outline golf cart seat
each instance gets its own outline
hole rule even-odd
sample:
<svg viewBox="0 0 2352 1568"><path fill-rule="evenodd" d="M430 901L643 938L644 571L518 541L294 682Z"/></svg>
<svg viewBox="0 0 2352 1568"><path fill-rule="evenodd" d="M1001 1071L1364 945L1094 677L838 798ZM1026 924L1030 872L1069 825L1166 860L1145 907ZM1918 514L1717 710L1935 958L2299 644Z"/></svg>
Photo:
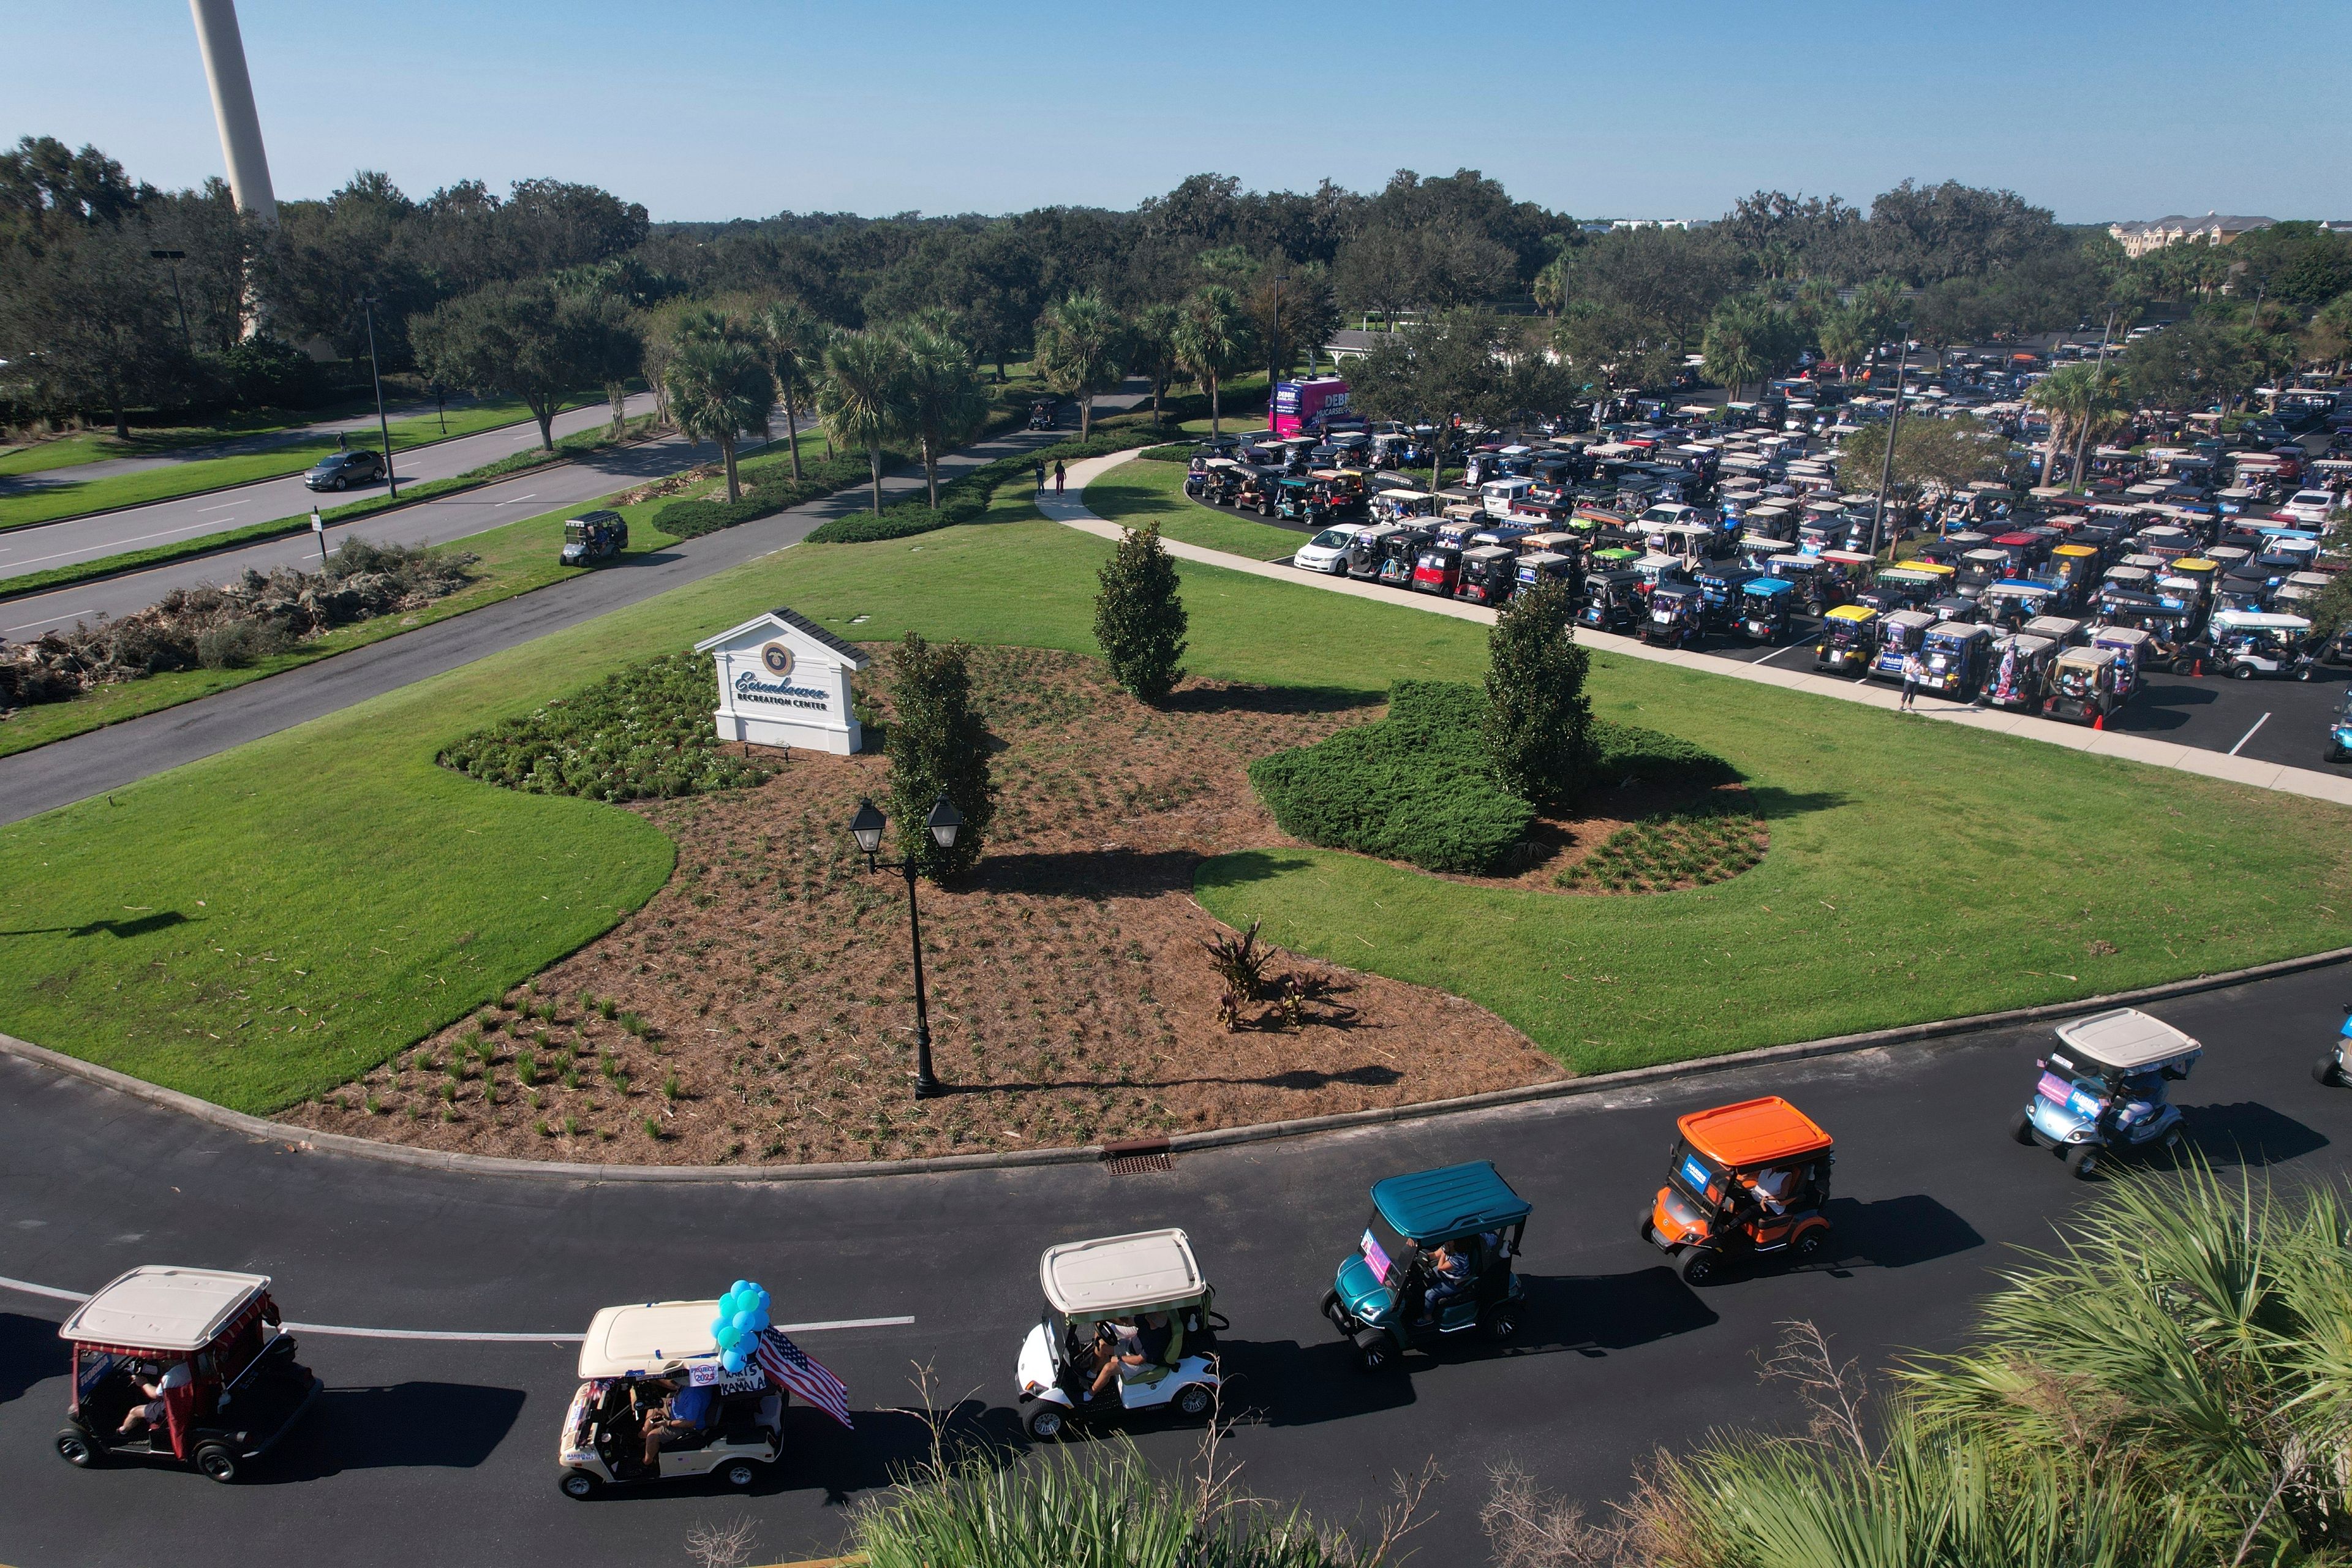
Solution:
<svg viewBox="0 0 2352 1568"><path fill-rule="evenodd" d="M767 1389L753 1396L730 1396L724 1402L717 1426L719 1435L730 1445L758 1444L780 1421L785 1397L780 1390Z"/></svg>

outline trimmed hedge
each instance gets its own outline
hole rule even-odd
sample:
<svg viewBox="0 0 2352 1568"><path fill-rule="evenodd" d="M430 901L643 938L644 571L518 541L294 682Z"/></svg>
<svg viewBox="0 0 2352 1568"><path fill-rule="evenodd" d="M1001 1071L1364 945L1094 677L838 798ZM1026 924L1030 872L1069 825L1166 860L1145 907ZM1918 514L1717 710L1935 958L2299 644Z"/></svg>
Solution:
<svg viewBox="0 0 2352 1568"><path fill-rule="evenodd" d="M807 542L816 543L867 542L908 537L976 521L986 512L997 489L1013 482L1032 483L1037 463L1069 462L1129 449L1147 437L1131 429L1107 431L1099 428L1088 438L1067 440L1030 452L996 459L940 486L940 505L934 510L924 498L914 498L887 506L878 514L863 512L832 520L811 532Z"/></svg>
<svg viewBox="0 0 2352 1568"><path fill-rule="evenodd" d="M1538 814L1536 805L1496 782L1479 735L1486 694L1465 682L1400 681L1391 689L1388 716L1376 722L1344 730L1321 742L1259 758L1247 770L1252 784L1284 831L1310 843L1411 863L1432 871L1487 875L1503 870ZM1591 729L1599 759L1595 776L1612 781L1633 775L1651 786L1727 783L1740 776L1729 763L1672 735L1596 719Z"/></svg>
<svg viewBox="0 0 2352 1568"><path fill-rule="evenodd" d="M1199 447L1199 443L1192 441L1181 441L1146 448L1138 455L1141 459L1168 462L1188 462Z"/></svg>

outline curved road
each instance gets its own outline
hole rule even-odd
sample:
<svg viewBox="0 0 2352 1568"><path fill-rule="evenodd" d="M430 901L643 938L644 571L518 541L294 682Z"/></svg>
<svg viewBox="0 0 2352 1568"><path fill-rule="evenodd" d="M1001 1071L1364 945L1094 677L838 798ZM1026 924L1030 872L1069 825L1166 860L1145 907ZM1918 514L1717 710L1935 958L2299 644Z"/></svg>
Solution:
<svg viewBox="0 0 2352 1568"><path fill-rule="evenodd" d="M166 1470L73 1471L44 1451L65 1400L58 1300L0 1288L0 1453L12 1467L0 1559L27 1568L133 1559L163 1540L196 1568L311 1559L331 1540L338 1564L555 1564L673 1559L693 1523L752 1514L760 1560L824 1552L842 1539L845 1508L873 1495L923 1441L908 1371L928 1361L940 1405L968 1431L1014 1434L1009 1374L1015 1344L1038 1310L1034 1260L1049 1242L1173 1222L1188 1227L1234 1325L1225 1345L1246 1489L1345 1521L1375 1512L1389 1475L1436 1458L1445 1471L1423 1561L1454 1563L1481 1553L1475 1517L1491 1465L1516 1459L1550 1485L1593 1500L1618 1494L1637 1458L1725 1423L1790 1420L1793 1399L1757 1382L1755 1359L1787 1318L1816 1319L1844 1351L1880 1364L1905 1348L1950 1345L1991 1276L2084 1196L2053 1157L2010 1143L2003 1122L2032 1089L2039 1029L1694 1079L1604 1097L1192 1155L1169 1173L1115 1177L1092 1165L817 1183L697 1186L467 1178L252 1142L16 1060L0 1061L0 1276L81 1291L142 1260L266 1270L292 1319L438 1331L578 1333L599 1304L714 1291L741 1274L765 1281L791 1321L912 1317L912 1324L807 1333L803 1342L846 1380L861 1418L854 1439L798 1409L788 1460L749 1501L691 1486L574 1504L556 1493L552 1431L572 1387L571 1345L305 1336L304 1354L331 1388L312 1425L270 1469L233 1489ZM1490 1157L1536 1205L1525 1252L1532 1303L1523 1342L1505 1352L1476 1346L1396 1378L1364 1379L1316 1310L1331 1266L1360 1226L1368 1183L1397 1170ZM1691 1292L1634 1234L1679 1112L1771 1089L1789 1094L1839 1137L1834 1262ZM2282 1184L2335 1178L2343 1167L2332 1140L2352 1134L2352 1092L2314 1086L2306 1068L2336 1024L2348 976L2327 968L2156 1007L2210 1047L2196 1078L2177 1090L2198 1142L2220 1164L2261 1166ZM1195 1436L1164 1429L1141 1437L1157 1463L1183 1464Z"/></svg>

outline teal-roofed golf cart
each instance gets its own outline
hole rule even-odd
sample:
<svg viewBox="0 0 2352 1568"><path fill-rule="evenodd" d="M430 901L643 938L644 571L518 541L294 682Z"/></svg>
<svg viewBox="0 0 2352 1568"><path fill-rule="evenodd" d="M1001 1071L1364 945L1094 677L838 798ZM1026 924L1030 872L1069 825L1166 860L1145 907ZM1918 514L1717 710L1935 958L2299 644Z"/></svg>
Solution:
<svg viewBox="0 0 2352 1568"><path fill-rule="evenodd" d="M1387 1367L1407 1348L1433 1348L1448 1337L1477 1330L1491 1341L1507 1341L1517 1333L1525 1290L1513 1268L1531 1206L1485 1161L1387 1178L1370 1188L1371 1213L1355 1247L1340 1264L1322 1311L1357 1348L1360 1366L1369 1373Z"/></svg>

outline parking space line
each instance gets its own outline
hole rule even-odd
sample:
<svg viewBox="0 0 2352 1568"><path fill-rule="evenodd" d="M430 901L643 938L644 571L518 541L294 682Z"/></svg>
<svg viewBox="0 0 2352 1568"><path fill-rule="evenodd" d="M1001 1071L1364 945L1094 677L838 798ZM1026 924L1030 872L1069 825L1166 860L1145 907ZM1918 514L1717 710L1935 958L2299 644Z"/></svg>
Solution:
<svg viewBox="0 0 2352 1568"><path fill-rule="evenodd" d="M2255 722L2242 737L2229 751L2227 754L2235 757L2240 750L2263 726L2273 714L2266 710Z"/></svg>
<svg viewBox="0 0 2352 1568"><path fill-rule="evenodd" d="M446 1342L516 1343L580 1343L583 1334L386 1329L288 1321L281 1325L290 1331L329 1336L383 1340ZM790 1334L868 1328L912 1326L917 1319L911 1315L865 1319L821 1321L776 1325ZM88 1294L0 1276L0 1289L79 1304L89 1300Z"/></svg>
<svg viewBox="0 0 2352 1568"><path fill-rule="evenodd" d="M1801 643L1791 643L1763 657L1748 662L1759 666L1769 663L1784 654L1804 645Z"/></svg>

